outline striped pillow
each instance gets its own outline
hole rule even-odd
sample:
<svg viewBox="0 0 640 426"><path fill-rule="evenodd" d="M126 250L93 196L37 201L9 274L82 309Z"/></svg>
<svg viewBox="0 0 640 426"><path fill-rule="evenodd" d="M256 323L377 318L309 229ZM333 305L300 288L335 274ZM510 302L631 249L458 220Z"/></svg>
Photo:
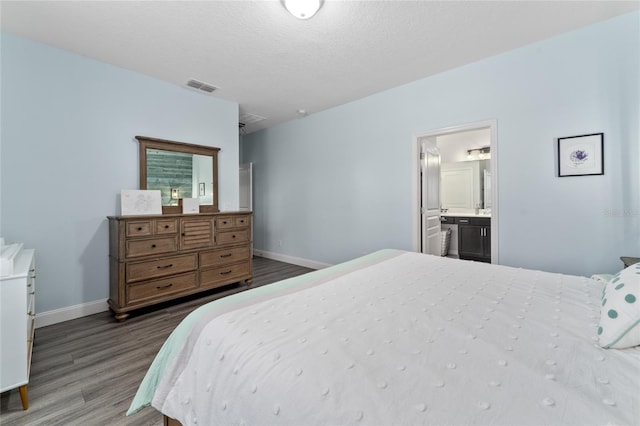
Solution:
<svg viewBox="0 0 640 426"><path fill-rule="evenodd" d="M626 348L640 345L640 263L636 263L616 274L605 286L603 292L598 332L600 345L604 348Z"/></svg>

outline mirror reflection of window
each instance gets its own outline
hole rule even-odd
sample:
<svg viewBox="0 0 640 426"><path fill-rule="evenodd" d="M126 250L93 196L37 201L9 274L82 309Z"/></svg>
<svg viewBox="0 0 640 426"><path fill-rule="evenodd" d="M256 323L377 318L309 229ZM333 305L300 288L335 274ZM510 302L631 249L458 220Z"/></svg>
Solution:
<svg viewBox="0 0 640 426"><path fill-rule="evenodd" d="M192 198L199 198L199 205L213 205L213 183L210 178L213 174L213 165L210 157L196 154L194 154L192 160Z"/></svg>

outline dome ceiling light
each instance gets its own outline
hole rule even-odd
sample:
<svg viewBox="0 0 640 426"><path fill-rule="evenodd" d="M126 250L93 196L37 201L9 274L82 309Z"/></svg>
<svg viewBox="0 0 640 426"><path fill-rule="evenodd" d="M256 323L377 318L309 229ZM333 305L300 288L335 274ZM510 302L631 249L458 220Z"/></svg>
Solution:
<svg viewBox="0 0 640 426"><path fill-rule="evenodd" d="M286 9L294 16L299 19L308 19L314 16L315 14L320 8L322 4L322 0L281 0Z"/></svg>

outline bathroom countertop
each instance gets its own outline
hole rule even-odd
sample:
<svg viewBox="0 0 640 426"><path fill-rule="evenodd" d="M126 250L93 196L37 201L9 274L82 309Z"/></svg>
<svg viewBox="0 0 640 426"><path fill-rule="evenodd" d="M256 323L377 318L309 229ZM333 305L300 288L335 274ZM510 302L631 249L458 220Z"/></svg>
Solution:
<svg viewBox="0 0 640 426"><path fill-rule="evenodd" d="M484 213L482 214L468 213L448 212L446 213L441 213L440 216L449 217L470 217L487 218L491 218L491 214L490 213L486 214Z"/></svg>

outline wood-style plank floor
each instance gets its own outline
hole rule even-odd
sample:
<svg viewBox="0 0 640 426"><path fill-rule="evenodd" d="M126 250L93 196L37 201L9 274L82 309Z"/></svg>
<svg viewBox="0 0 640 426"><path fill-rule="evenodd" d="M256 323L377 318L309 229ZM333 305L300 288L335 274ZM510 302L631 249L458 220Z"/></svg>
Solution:
<svg viewBox="0 0 640 426"><path fill-rule="evenodd" d="M30 380L28 387L29 399L29 409L23 412L17 389L3 393L0 398L0 422L2 426L23 425L162 425L162 417L158 412L149 407L130 417L124 416L145 373L162 344L174 328L186 315L199 306L212 300L245 290L246 286L232 285L199 297L186 299L132 315L122 323L116 322L109 311L37 329L35 335ZM254 262L254 279L252 287L269 284L287 278L307 273L310 269L263 258L255 257Z"/></svg>

